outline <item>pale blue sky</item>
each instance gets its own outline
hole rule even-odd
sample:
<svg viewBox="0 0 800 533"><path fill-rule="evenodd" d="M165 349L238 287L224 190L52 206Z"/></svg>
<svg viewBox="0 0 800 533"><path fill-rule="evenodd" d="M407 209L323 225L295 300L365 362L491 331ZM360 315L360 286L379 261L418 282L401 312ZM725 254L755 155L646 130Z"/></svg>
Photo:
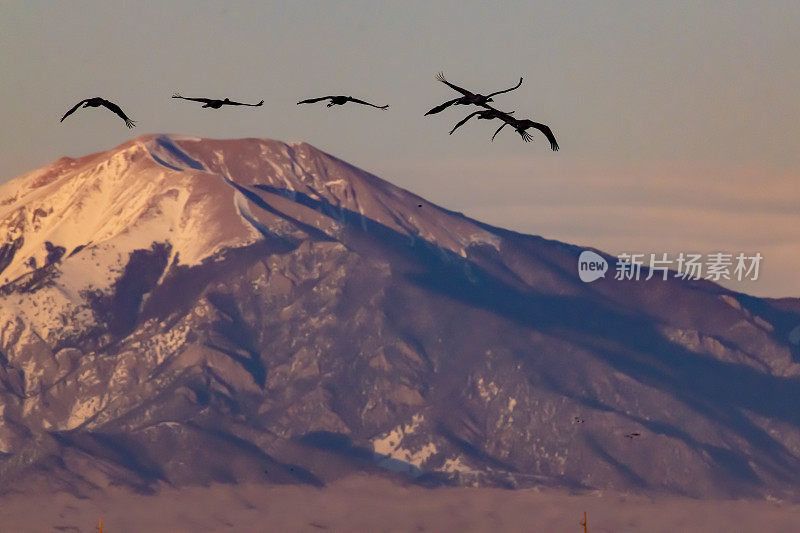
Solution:
<svg viewBox="0 0 800 533"><path fill-rule="evenodd" d="M764 282L739 288L753 293L800 296L800 239L794 234L800 220L800 52L800 5L796 2L644 2L640 1L526 2L373 2L207 2L187 1L141 2L52 2L5 0L0 8L0 182L64 156L79 156L109 148L143 133L172 132L218 138L261 137L307 142L441 204L495 224L612 251L760 251L764 256ZM424 111L454 95L433 77L441 69L453 82L483 93L508 87L524 76L523 87L498 99L497 106L551 125L563 150L552 154L541 136L530 146L508 131L489 144L493 125L475 121L449 137L446 132L467 112L462 108L423 118ZM57 121L75 102L92 95L118 102L139 125L131 132L111 114L94 109L80 111L61 124ZM387 112L358 107L295 106L300 99L337 92L392 106ZM175 90L187 96L227 97L244 101L267 100L262 108L209 110L169 98Z"/></svg>

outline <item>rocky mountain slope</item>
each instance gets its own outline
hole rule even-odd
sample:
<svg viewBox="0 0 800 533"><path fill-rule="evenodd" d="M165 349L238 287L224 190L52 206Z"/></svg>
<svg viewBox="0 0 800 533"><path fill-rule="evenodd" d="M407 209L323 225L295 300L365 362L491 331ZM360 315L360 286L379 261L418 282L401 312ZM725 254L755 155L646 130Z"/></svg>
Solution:
<svg viewBox="0 0 800 533"><path fill-rule="evenodd" d="M491 227L439 207L310 146L255 139L223 141L160 135L139 137L112 150L78 159L66 158L0 186L0 492L50 488L82 493L105 481L147 491L164 484L179 486L217 482L307 483L320 486L357 471L427 484L588 487L707 496L796 496L800 490L800 363L788 333L800 323L798 302L752 298L704 281L615 281L611 275L587 285L577 277L578 247Z"/></svg>

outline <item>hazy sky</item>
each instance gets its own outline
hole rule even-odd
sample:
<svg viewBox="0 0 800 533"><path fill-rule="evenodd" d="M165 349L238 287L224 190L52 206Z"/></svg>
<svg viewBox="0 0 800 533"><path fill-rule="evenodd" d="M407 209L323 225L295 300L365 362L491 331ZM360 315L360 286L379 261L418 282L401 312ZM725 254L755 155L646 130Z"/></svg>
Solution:
<svg viewBox="0 0 800 533"><path fill-rule="evenodd" d="M309 143L451 209L511 229L605 249L610 252L760 252L764 257L760 281L735 287L753 294L800 296L800 52L800 2L695 1L476 2L472 1L224 2L173 1L151 2L49 2L6 0L0 6L0 182L59 158L102 151L143 133L183 133L215 138L262 137ZM523 75L522 88L497 98L496 107L551 125L563 149L554 154L540 135L529 146L510 130L488 142L495 125L476 120L449 137L448 130L468 112L462 107L424 118L425 111L455 94L433 78L440 69L454 83L485 93L511 86ZM93 108L80 111L59 125L59 117L80 99L99 95L119 103L139 126L130 132L114 115ZM360 107L295 106L299 99L341 92L392 107L386 112ZM181 94L267 102L260 108L209 110L169 97L176 90Z"/></svg>

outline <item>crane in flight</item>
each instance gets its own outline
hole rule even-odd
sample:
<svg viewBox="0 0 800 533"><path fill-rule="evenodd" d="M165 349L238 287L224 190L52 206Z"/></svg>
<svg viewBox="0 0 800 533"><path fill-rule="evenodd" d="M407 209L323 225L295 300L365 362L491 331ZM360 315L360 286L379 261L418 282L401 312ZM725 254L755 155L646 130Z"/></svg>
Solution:
<svg viewBox="0 0 800 533"><path fill-rule="evenodd" d="M534 139L526 130L532 128L537 129L543 133L547 138L553 151L559 151L559 146L551 129L547 125L527 119L516 119L512 117L500 117L505 122L496 131L492 137L492 141L499 132L507 125L511 125L520 135L525 142L530 142Z"/></svg>
<svg viewBox="0 0 800 533"><path fill-rule="evenodd" d="M263 100L256 104L250 104L233 101L227 98L222 100L205 98L192 98L184 97L178 93L173 93L172 98L182 99L192 101L204 103L203 108L207 108L218 109L225 105L238 106L250 106L255 107L262 106L264 102Z"/></svg>
<svg viewBox="0 0 800 533"><path fill-rule="evenodd" d="M113 112L125 121L126 126L132 129L135 125L135 121L131 120L122 110L118 105L100 97L93 97L81 101L64 114L60 121L61 122L70 115L80 108L95 107L103 106Z"/></svg>
<svg viewBox="0 0 800 533"><path fill-rule="evenodd" d="M437 76L436 79L447 85L456 91L461 93L463 96L445 102L429 110L425 115L436 114L453 105L468 105L472 104L486 107L488 103L493 101L492 97L494 96L512 91L520 87L523 80L522 76L517 85L511 88L491 93L485 96L480 94L473 93L465 89L451 83L445 79L444 75L441 71Z"/></svg>
<svg viewBox="0 0 800 533"><path fill-rule="evenodd" d="M330 107L334 105L343 105L348 102L352 102L373 107L384 110L388 109L390 105L380 106L349 96L339 95L334 95L332 96L327 96L308 99L297 102L297 105L314 103L325 100L330 100L326 107Z"/></svg>
<svg viewBox="0 0 800 533"><path fill-rule="evenodd" d="M515 111L507 112L503 112L488 106L488 109L476 111L468 115L454 126L450 133L451 136L454 131L463 125L473 117L477 116L478 120L489 120L497 118L504 120L505 117L510 117Z"/></svg>

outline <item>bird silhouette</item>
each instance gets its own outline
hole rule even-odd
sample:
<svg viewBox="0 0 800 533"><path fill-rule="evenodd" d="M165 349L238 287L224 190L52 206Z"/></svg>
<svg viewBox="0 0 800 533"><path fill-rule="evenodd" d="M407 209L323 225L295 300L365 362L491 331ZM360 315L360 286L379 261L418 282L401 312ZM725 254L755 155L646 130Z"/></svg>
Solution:
<svg viewBox="0 0 800 533"><path fill-rule="evenodd" d="M534 139L526 130L532 127L542 132L547 138L553 151L558 151L559 147L557 142L551 129L544 124L539 123L526 119L519 120L512 117L500 117L505 122L496 131L492 137L492 142L496 135L507 125L512 125L517 132L522 137L525 142L530 142Z"/></svg>
<svg viewBox="0 0 800 533"><path fill-rule="evenodd" d="M184 97L178 93L173 93L172 98L182 99L187 100L204 103L203 108L220 109L223 105L242 106L250 106L255 107L262 106L264 102L263 100L256 104L240 103L226 98L222 100L205 98L192 98Z"/></svg>
<svg viewBox="0 0 800 533"><path fill-rule="evenodd" d="M348 102L352 102L373 107L384 110L389 108L389 105L382 106L378 106L370 103L350 96L338 95L331 96L327 96L308 99L297 102L297 105L304 104L314 103L328 99L330 101L327 105L328 108L334 105L343 105Z"/></svg>
<svg viewBox="0 0 800 533"><path fill-rule="evenodd" d="M506 113L490 107L488 105L488 109L476 111L468 115L454 126L454 128L450 131L450 135L452 135L454 131L463 125L473 117L477 116L478 119L487 120L498 118L502 119L505 117L509 117L515 112L513 111Z"/></svg>
<svg viewBox="0 0 800 533"><path fill-rule="evenodd" d="M75 111L82 106L83 108L92 107L98 107L103 106L116 114L124 120L127 127L132 129L135 125L135 121L131 120L122 110L118 105L114 103L99 97L95 97L82 100L63 115L60 121L61 122Z"/></svg>
<svg viewBox="0 0 800 533"><path fill-rule="evenodd" d="M493 101L492 97L500 94L509 92L514 90L521 86L523 80L522 76L517 85L511 88L491 93L487 95L476 94L451 83L446 80L442 72L437 74L436 79L447 85L458 92L460 92L463 96L450 100L431 109L424 115L436 114L453 105L468 105L470 104L489 107L485 105Z"/></svg>
<svg viewBox="0 0 800 533"><path fill-rule="evenodd" d="M632 433L626 434L625 437L632 439L640 436L640 433L638 432L634 432Z"/></svg>

